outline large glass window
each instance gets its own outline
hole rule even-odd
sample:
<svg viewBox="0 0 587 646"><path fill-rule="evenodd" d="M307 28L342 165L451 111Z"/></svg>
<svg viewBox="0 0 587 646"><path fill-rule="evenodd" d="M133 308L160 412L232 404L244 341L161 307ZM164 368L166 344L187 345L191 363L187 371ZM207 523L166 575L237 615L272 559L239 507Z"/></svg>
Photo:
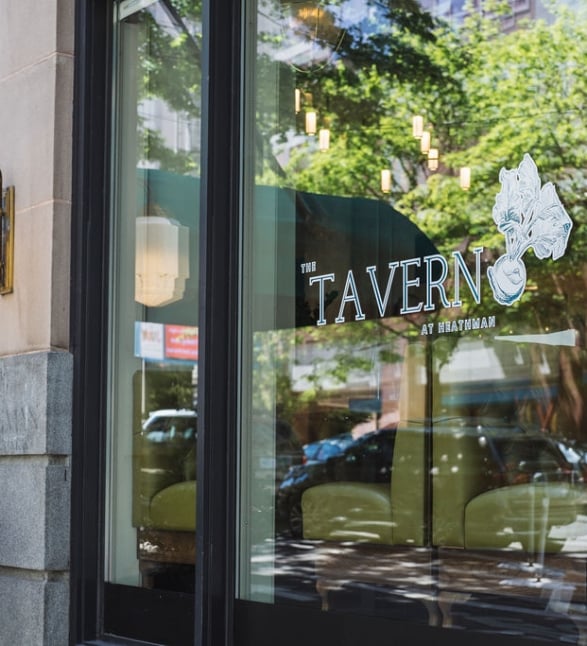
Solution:
<svg viewBox="0 0 587 646"><path fill-rule="evenodd" d="M491 2L395 2L378 0L249 2L248 64L243 207L243 279L238 598L272 604L290 604L432 624L576 644L586 632L587 474L585 315L586 250L583 246L587 190L584 98L587 91L587 13L575 2Z"/></svg>
<svg viewBox="0 0 587 646"><path fill-rule="evenodd" d="M124 0L117 5L115 120L111 277L110 358L106 580L113 583L184 592L193 592L195 551L198 325L198 214L200 162L200 61L201 19L199 2L149 1Z"/></svg>

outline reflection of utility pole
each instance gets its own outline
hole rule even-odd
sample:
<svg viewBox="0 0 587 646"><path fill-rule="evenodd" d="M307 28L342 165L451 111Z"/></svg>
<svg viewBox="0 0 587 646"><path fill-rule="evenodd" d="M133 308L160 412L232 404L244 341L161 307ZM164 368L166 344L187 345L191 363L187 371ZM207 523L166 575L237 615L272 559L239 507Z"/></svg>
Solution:
<svg viewBox="0 0 587 646"><path fill-rule="evenodd" d="M375 411L375 431L379 430L379 424L382 413L381 385L381 365L379 359L379 349L377 346L374 350L375 355L373 363L374 363L374 370L376 378L376 400L378 403L378 410Z"/></svg>
<svg viewBox="0 0 587 646"><path fill-rule="evenodd" d="M142 359L141 364L141 421L144 421L146 418L146 378L145 359Z"/></svg>
<svg viewBox="0 0 587 646"><path fill-rule="evenodd" d="M197 411L198 399L198 362L195 362L194 366L192 370L192 381L191 379L192 387L192 401L193 409Z"/></svg>

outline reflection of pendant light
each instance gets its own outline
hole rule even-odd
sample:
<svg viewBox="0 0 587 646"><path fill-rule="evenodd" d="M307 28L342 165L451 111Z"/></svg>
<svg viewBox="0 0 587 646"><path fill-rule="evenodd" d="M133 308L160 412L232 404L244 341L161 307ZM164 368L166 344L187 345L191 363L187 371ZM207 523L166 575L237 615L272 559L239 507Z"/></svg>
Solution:
<svg viewBox="0 0 587 646"><path fill-rule="evenodd" d="M430 148L428 152L428 169L432 171L437 171L439 164L439 150L436 148Z"/></svg>
<svg viewBox="0 0 587 646"><path fill-rule="evenodd" d="M423 131L423 118L420 114L413 117L413 136L418 139L422 137Z"/></svg>
<svg viewBox="0 0 587 646"><path fill-rule="evenodd" d="M431 133L428 131L423 131L420 142L420 146L422 154L426 154L429 152L431 143Z"/></svg>
<svg viewBox="0 0 587 646"><path fill-rule="evenodd" d="M298 114L301 110L301 90L297 88L295 90L295 100L294 98L295 106L295 113Z"/></svg>
<svg viewBox="0 0 587 646"><path fill-rule="evenodd" d="M460 170L460 186L463 190L467 190L470 188L471 180L471 167L462 167Z"/></svg>
<svg viewBox="0 0 587 646"><path fill-rule="evenodd" d="M136 301L150 307L162 306L179 300L184 296L186 278L189 278L189 245L188 241L189 229L175 221L166 217L154 216L142 216L136 218L135 294Z"/></svg>
<svg viewBox="0 0 587 646"><path fill-rule="evenodd" d="M317 115L315 110L311 110L306 112L305 119L305 126L306 134L312 136L316 135L317 121Z"/></svg>
<svg viewBox="0 0 587 646"><path fill-rule="evenodd" d="M329 149L330 139L330 130L326 128L319 129L319 148L321 152L325 152Z"/></svg>
<svg viewBox="0 0 587 646"><path fill-rule="evenodd" d="M388 168L381 171L381 189L383 193L390 193L391 189L391 172Z"/></svg>

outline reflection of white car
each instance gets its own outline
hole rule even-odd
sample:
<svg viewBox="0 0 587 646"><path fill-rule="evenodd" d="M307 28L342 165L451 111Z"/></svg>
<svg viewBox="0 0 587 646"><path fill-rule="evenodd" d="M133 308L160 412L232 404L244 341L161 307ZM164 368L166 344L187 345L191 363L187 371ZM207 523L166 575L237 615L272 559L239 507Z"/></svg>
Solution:
<svg viewBox="0 0 587 646"><path fill-rule="evenodd" d="M152 442L159 443L182 439L183 440L189 440L194 439L196 435L197 415L194 410L186 409L163 409L152 412L142 426L142 434L148 441Z"/></svg>

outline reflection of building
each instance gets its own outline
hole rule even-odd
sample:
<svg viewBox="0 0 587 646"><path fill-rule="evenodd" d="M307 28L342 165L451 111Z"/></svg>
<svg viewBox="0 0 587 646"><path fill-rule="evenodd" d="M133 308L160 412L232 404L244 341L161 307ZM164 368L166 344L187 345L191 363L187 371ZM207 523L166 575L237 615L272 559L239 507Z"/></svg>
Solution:
<svg viewBox="0 0 587 646"><path fill-rule="evenodd" d="M470 5L474 5L474 10L480 12L484 11L485 0L440 0L418 0L423 9L429 11L436 17L459 23L466 17ZM510 30L515 28L519 21L526 19L542 19L549 20L552 16L547 7L547 3L542 0L509 0L511 11L510 17L504 18L504 30ZM581 0L563 0L563 3L572 8L580 6Z"/></svg>

